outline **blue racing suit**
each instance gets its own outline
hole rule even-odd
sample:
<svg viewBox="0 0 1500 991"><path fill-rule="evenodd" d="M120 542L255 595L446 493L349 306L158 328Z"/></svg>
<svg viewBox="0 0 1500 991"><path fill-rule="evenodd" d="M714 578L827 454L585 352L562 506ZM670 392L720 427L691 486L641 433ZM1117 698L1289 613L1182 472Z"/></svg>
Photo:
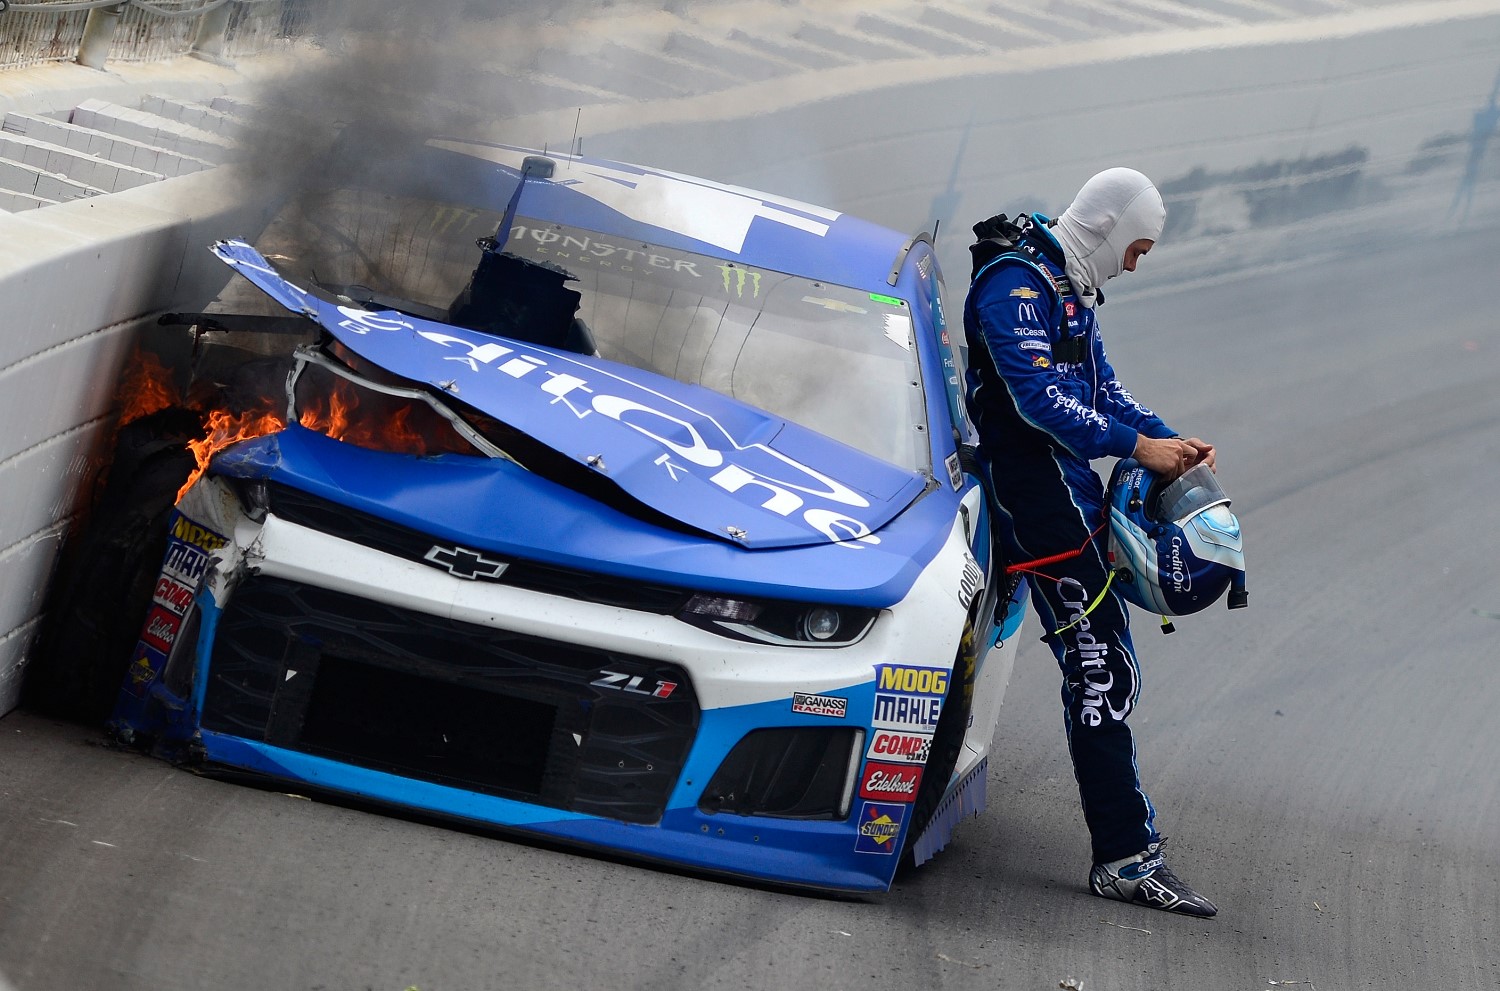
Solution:
<svg viewBox="0 0 1500 991"><path fill-rule="evenodd" d="M1139 434L1160 438L1176 436L1153 412L1136 402L1115 376L1100 341L1094 310L1080 304L1066 277L1063 251L1039 215L1017 220L1023 230L1013 251L1007 243L983 240L974 246L975 273L965 305L964 322L969 351L965 401L979 433L979 451L996 505L997 533L1010 563L1024 568L1044 635L1060 665L1066 731L1096 864L1136 855L1157 839L1153 808L1140 785L1133 737L1126 720L1138 697L1141 682L1124 600L1110 588L1105 494L1091 459L1132 455ZM1058 555L1061 560L1028 565Z"/></svg>

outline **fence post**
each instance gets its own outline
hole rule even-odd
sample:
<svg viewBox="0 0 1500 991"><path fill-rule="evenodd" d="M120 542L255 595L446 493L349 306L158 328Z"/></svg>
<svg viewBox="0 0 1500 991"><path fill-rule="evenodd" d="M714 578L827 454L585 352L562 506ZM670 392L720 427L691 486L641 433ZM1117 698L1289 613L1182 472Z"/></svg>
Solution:
<svg viewBox="0 0 1500 991"><path fill-rule="evenodd" d="M118 24L127 4L122 2L111 6L91 9L88 14L76 59L77 63L86 67L103 70Z"/></svg>
<svg viewBox="0 0 1500 991"><path fill-rule="evenodd" d="M205 13L200 20L192 51L193 55L211 62L222 63L224 60L223 53L232 10L232 0Z"/></svg>

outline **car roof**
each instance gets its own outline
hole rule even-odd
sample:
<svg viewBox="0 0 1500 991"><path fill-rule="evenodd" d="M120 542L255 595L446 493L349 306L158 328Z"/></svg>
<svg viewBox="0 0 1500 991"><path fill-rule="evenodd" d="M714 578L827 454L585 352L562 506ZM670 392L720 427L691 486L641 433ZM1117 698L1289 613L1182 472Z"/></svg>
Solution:
<svg viewBox="0 0 1500 991"><path fill-rule="evenodd" d="M424 194L499 212L511 205L524 169L528 176L511 213L657 246L681 249L742 264L875 292L890 292L889 276L909 238L894 230L834 210L767 193L639 165L552 153L507 144L436 138L376 179L385 188L420 185ZM372 174L382 168L379 152L362 143L357 152ZM440 191L434 191L434 176L441 176Z"/></svg>

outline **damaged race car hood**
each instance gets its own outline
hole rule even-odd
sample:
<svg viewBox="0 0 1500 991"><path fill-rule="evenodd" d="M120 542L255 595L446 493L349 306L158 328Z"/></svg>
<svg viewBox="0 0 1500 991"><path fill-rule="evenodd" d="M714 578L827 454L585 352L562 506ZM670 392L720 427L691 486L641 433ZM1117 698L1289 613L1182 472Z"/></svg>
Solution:
<svg viewBox="0 0 1500 991"><path fill-rule="evenodd" d="M476 408L606 478L637 501L696 530L750 548L789 547L829 542L878 543L877 531L909 505L926 487L925 477L866 454L823 435L710 390L606 360L551 349L391 311L374 312L327 302L286 281L253 247L239 240L214 244L215 254L288 309L309 316L347 347L381 367Z"/></svg>

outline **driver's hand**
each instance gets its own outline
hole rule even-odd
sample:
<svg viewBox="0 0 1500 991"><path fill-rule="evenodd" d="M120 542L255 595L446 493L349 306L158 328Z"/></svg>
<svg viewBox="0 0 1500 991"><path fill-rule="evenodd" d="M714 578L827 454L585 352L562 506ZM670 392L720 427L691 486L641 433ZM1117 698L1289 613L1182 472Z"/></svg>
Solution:
<svg viewBox="0 0 1500 991"><path fill-rule="evenodd" d="M1174 480L1195 463L1199 457L1198 450L1188 442L1178 438L1151 438L1140 434L1132 456L1142 465L1159 475L1166 481Z"/></svg>

